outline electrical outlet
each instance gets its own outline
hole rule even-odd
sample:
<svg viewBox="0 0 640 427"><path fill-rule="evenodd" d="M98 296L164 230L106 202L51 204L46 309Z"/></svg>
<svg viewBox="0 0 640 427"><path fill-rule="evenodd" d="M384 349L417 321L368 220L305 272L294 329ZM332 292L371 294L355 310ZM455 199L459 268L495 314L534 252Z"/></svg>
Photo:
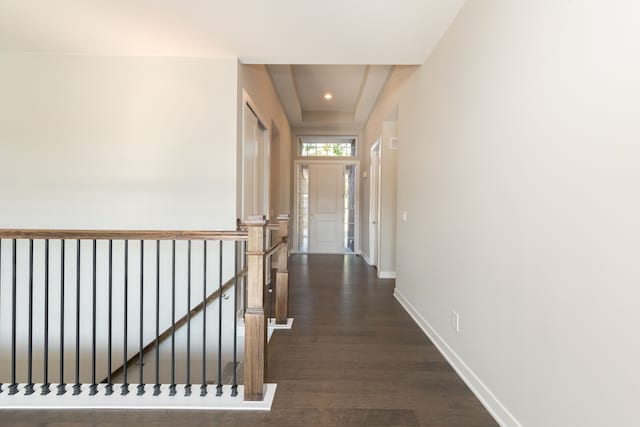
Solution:
<svg viewBox="0 0 640 427"><path fill-rule="evenodd" d="M407 221L407 212L405 211L404 210L401 214L401 219L403 223L406 223Z"/></svg>
<svg viewBox="0 0 640 427"><path fill-rule="evenodd" d="M459 332L460 328L460 318L458 313L454 310L452 310L451 318L452 324L452 328L455 330L453 331Z"/></svg>

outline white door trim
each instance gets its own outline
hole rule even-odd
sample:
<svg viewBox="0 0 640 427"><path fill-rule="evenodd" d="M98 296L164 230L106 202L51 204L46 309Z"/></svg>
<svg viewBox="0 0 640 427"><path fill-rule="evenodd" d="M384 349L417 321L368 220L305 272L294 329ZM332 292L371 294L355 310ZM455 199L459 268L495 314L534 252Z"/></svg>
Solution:
<svg viewBox="0 0 640 427"><path fill-rule="evenodd" d="M264 139L266 147L263 169L264 176L262 185L263 205L264 214L268 216L270 207L269 205L270 201L269 193L270 179L270 130L264 117L256 106L249 94L243 88L242 123L242 141L240 151L240 182L241 182L239 194L240 198L239 205L240 210L239 215L245 216L245 170L245 124L245 119L248 108L252 112L265 129L264 134ZM239 218L243 221L247 218Z"/></svg>
<svg viewBox="0 0 640 427"><path fill-rule="evenodd" d="M360 245L360 220L359 216L360 212L360 161L355 159L333 159L321 160L317 159L309 160L300 159L294 160L294 177L295 181L294 190L294 215L292 223L291 233L293 238L293 242L291 250L292 253L298 253L298 226L297 222L298 214L298 201L299 187L298 172L300 164L336 164L347 165L354 164L356 176L355 213L355 247L354 254L359 254L361 250Z"/></svg>
<svg viewBox="0 0 640 427"><path fill-rule="evenodd" d="M380 263L380 212L381 208L380 203L381 172L382 152L382 136L381 134L371 147L370 151L369 202L368 230L369 236L369 264L378 267ZM372 160L374 156L374 152L377 153L377 163L375 170ZM374 195L371 191L375 188L375 200L371 199Z"/></svg>

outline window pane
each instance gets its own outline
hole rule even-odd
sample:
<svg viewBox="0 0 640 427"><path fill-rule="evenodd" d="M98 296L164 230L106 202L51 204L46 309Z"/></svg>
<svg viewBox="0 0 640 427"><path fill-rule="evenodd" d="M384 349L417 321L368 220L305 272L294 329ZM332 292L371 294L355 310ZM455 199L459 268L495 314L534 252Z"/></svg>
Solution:
<svg viewBox="0 0 640 427"><path fill-rule="evenodd" d="M306 157L352 157L356 155L356 139L352 137L304 137L299 139L300 149L300 155Z"/></svg>
<svg viewBox="0 0 640 427"><path fill-rule="evenodd" d="M308 252L309 225L309 175L309 165L300 165L298 172L298 250L301 252Z"/></svg>
<svg viewBox="0 0 640 427"><path fill-rule="evenodd" d="M344 252L355 252L355 201L356 197L355 190L355 165L345 165L344 172L344 225Z"/></svg>

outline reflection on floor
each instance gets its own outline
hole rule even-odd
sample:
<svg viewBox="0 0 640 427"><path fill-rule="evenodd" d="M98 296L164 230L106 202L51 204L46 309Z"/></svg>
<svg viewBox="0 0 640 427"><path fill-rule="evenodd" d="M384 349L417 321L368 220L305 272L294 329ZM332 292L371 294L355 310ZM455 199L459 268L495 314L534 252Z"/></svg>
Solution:
<svg viewBox="0 0 640 427"><path fill-rule="evenodd" d="M294 255L290 263L291 296L290 307L295 321L293 329L276 331L269 345L268 381L279 383L272 411L264 413L251 412L119 411L0 411L0 425L23 426L115 426L138 425L165 426L435 426L477 427L497 425L488 413L422 332L392 296L394 281L378 279L375 273L360 257L352 255Z"/></svg>

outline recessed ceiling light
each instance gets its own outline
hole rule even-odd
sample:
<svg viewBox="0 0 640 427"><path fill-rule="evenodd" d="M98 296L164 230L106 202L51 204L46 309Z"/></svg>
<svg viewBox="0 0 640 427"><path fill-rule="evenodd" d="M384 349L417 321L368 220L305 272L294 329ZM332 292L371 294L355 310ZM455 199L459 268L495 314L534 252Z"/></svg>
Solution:
<svg viewBox="0 0 640 427"><path fill-rule="evenodd" d="M324 96L325 99L327 100L331 100L333 97L331 93L326 93Z"/></svg>

